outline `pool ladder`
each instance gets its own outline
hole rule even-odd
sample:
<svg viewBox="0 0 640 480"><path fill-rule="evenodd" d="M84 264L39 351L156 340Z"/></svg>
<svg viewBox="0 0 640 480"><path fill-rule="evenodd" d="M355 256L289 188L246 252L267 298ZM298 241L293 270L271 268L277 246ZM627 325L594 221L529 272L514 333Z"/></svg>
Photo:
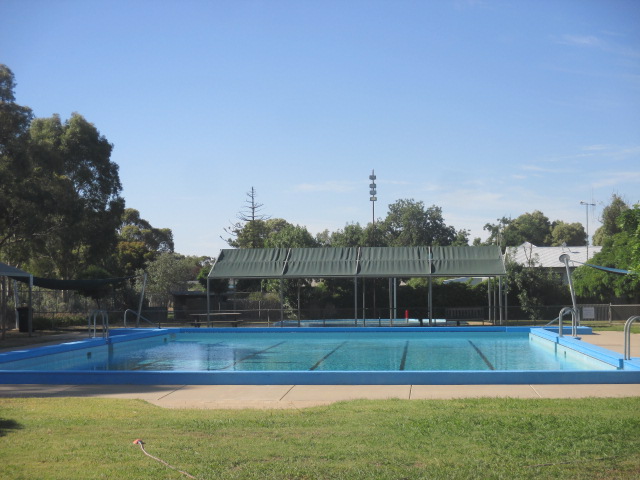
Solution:
<svg viewBox="0 0 640 480"><path fill-rule="evenodd" d="M631 350L630 346L631 328L632 323L637 320L640 320L640 316L631 316L626 322L624 328L624 360L631 360Z"/></svg>
<svg viewBox="0 0 640 480"><path fill-rule="evenodd" d="M102 325L102 337L108 340L109 336L109 326L108 315L105 310L94 310L90 312L88 319L88 326L90 334L93 322L93 333L92 338L96 338L97 322L97 317L100 316Z"/></svg>
<svg viewBox="0 0 640 480"><path fill-rule="evenodd" d="M578 313L576 309L572 307L564 307L560 312L558 318L558 326L559 324L558 332L558 336L563 336L563 326L562 324L564 315L571 313L572 319L572 327L571 336L577 337L577 327L579 323L579 317Z"/></svg>

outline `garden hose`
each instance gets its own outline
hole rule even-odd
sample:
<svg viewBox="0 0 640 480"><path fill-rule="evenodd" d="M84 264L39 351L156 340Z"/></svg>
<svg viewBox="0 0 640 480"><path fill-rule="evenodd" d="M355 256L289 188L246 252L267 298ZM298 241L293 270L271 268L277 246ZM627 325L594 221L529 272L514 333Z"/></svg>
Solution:
<svg viewBox="0 0 640 480"><path fill-rule="evenodd" d="M139 445L143 453L149 457L161 463L170 468L175 470L191 479L197 480L197 478L184 471L180 470L161 459L154 456L150 454L144 449L144 443L141 439L137 439L133 441L134 446L135 444Z"/></svg>

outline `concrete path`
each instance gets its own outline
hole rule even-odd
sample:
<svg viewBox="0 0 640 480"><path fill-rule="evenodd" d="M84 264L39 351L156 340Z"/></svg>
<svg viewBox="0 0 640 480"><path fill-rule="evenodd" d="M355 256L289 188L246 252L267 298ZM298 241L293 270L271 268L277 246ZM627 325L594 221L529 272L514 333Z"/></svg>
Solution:
<svg viewBox="0 0 640 480"><path fill-rule="evenodd" d="M568 398L640 396L640 384L606 385L482 385L444 386L432 385L378 385L374 386L330 385L217 385L197 386L193 385L155 386L117 385L113 386L41 385L0 385L0 397L90 397L140 399L165 408L234 409L252 408L267 409L300 408L329 404L334 402L365 398L370 399L380 399L395 398L412 400L419 399L443 399L489 397L534 398ZM621 353L623 349L623 332L602 332L597 334L583 336L581 340ZM640 335L634 334L631 343L633 357L640 357Z"/></svg>

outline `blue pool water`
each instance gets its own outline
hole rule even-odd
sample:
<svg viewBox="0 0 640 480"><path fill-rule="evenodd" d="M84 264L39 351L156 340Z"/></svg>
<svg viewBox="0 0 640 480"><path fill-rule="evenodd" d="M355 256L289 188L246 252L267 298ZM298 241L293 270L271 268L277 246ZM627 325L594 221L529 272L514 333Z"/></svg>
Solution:
<svg viewBox="0 0 640 480"><path fill-rule="evenodd" d="M115 330L110 340L97 339L0 355L0 383L120 384L124 383L157 384L451 384L550 383L632 383L640 381L640 369L630 365L630 371L624 371L619 355L550 332L532 333L536 329L503 327L409 328L372 329L352 328L321 329L304 328L238 329L199 329Z"/></svg>
<svg viewBox="0 0 640 480"><path fill-rule="evenodd" d="M325 332L315 333L297 332L258 334L217 332L213 333L180 333L120 344L110 350L85 356L64 354L54 354L39 360L18 361L3 368L31 370L42 368L45 359L47 370L244 371L393 371L454 370L570 370L615 369L611 365L580 355L566 355L553 352L530 340L527 332L507 333L494 332L461 334L454 332L430 333L389 332L384 335L366 332Z"/></svg>

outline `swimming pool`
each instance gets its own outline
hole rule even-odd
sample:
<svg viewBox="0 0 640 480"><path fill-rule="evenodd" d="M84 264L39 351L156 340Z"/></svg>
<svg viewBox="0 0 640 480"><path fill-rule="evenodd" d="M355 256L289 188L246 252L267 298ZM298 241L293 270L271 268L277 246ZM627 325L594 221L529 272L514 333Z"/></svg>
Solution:
<svg viewBox="0 0 640 480"><path fill-rule="evenodd" d="M520 327L384 328L298 328L113 330L109 340L95 339L50 347L0 354L0 383L95 384L452 384L592 383L640 383L640 365L622 360L622 356L569 337L562 337L546 330Z"/></svg>

